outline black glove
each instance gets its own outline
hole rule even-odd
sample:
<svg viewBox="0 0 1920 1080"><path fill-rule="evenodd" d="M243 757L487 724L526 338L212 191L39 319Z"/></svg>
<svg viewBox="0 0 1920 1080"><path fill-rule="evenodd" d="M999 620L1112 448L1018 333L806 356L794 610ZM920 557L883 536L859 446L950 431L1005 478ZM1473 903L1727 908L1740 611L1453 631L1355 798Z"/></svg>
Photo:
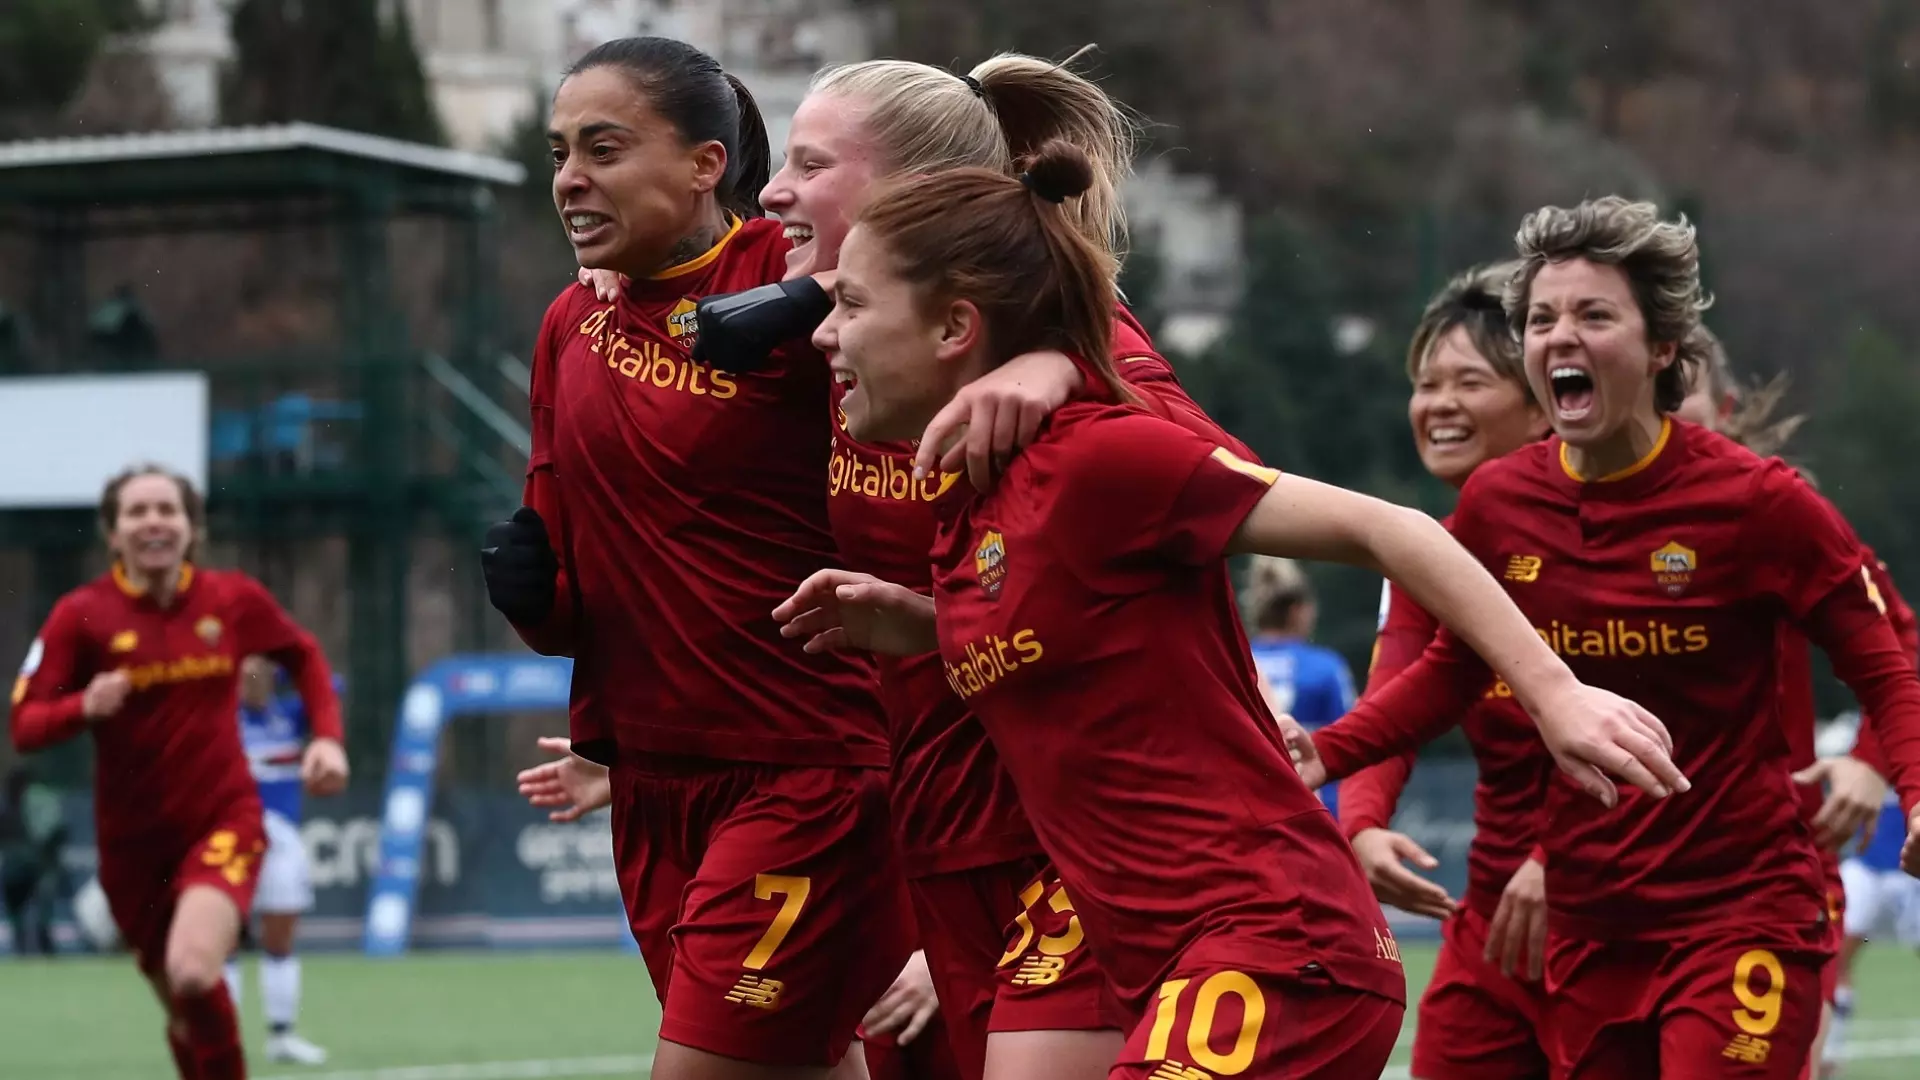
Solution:
<svg viewBox="0 0 1920 1080"><path fill-rule="evenodd" d="M833 300L811 275L730 294L708 296L697 301L697 335L691 354L693 360L730 372L752 372L763 366L775 348L788 342L809 337L832 310Z"/></svg>
<svg viewBox="0 0 1920 1080"><path fill-rule="evenodd" d="M510 520L493 524L487 530L481 552L481 563L491 604L512 622L525 625L537 625L548 617L554 604L558 563L542 519L533 508L522 506L514 512Z"/></svg>

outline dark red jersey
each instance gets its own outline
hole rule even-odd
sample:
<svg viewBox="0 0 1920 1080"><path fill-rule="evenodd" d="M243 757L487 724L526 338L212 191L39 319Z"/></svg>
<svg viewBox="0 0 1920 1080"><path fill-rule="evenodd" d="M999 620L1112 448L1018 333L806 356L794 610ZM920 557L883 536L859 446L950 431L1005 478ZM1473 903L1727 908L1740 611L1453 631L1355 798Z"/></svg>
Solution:
<svg viewBox="0 0 1920 1080"><path fill-rule="evenodd" d="M1691 792L1656 801L1631 788L1607 811L1557 772L1549 785L1543 837L1554 926L1572 937L1630 939L1683 935L1705 925L1771 920L1812 924L1825 916L1819 863L1789 775L1794 761L1783 718L1778 667L1780 627L1792 622L1833 658L1836 671L1880 720L1882 742L1904 795L1920 798L1920 678L1867 589L1861 543L1831 509L1784 463L1761 460L1720 435L1671 421L1646 459L1614 476L1587 482L1574 475L1556 438L1483 465L1467 483L1454 519L1454 535L1495 575L1541 635L1583 681L1635 699L1665 723L1674 738L1673 760L1692 781ZM1421 660L1315 740L1332 776L1412 748L1445 728L1487 685L1487 668L1445 629Z"/></svg>
<svg viewBox="0 0 1920 1080"><path fill-rule="evenodd" d="M534 649L574 656L572 730L577 749L597 758L619 750L789 764L886 765L887 754L870 661L850 655L809 656L780 637L770 613L808 574L839 563L826 520L830 377L823 359L800 343L777 351L762 371L733 375L690 360L697 298L780 280L787 244L776 221L749 218L701 258L632 285L616 304L602 303L581 285L567 288L548 310L536 350L531 394L533 443L525 499L548 523L564 568L556 607L544 625L519 628Z"/></svg>
<svg viewBox="0 0 1920 1080"><path fill-rule="evenodd" d="M1782 627L1779 666L1783 721L1792 749L1792 761L1795 769L1811 764L1816 757L1817 712L1813 693L1812 668L1809 642L1796 626ZM1920 627L1916 627L1915 614L1895 588L1886 568L1870 548L1862 548L1863 581L1868 588L1868 598L1885 612L1903 649L1920 664ZM1880 752L1871 714L1863 712L1854 754L1885 775L1889 768ZM1825 803L1825 794L1820 785L1804 785L1799 788L1804 816L1810 822ZM1838 860L1834 852L1822 852L1823 860Z"/></svg>
<svg viewBox="0 0 1920 1080"><path fill-rule="evenodd" d="M983 730L948 685L939 656L879 658L881 699L887 713L892 754L892 810L908 876L953 872L1039 853L1040 849L1013 787ZM912 480L915 446L908 444L868 445L848 436L838 405L846 387L835 384L836 419L829 476L829 512L835 540L847 567L929 594L933 575L926 556L936 529L931 503L955 484L967 485L962 473L951 473ZM1172 370L1123 309L1114 326L1113 359L1116 371L1138 391L1148 408L1251 459L1251 453L1225 433L1185 394Z"/></svg>
<svg viewBox="0 0 1920 1080"><path fill-rule="evenodd" d="M1140 410L1086 402L1066 405L986 495L955 492L936 503L935 594L946 680L982 721L1082 919L1087 940L1128 1007L1139 1014L1173 966L1217 963L1247 972L1290 976L1314 964L1340 984L1404 1000L1404 976L1378 906L1330 815L1295 775L1262 695L1223 559L1227 543L1278 474L1242 460L1217 444Z"/></svg>
<svg viewBox="0 0 1920 1080"><path fill-rule="evenodd" d="M1492 919L1507 884L1536 846L1540 815L1554 765L1530 719L1501 680L1492 677L1479 698L1471 703L1459 720L1479 767L1475 793L1475 830L1468 856L1468 885L1464 903L1485 918ZM1439 622L1397 587L1388 586L1390 597L1369 672L1367 694L1376 693L1420 657L1439 631ZM1348 838L1367 828L1387 828L1416 759L1411 752L1356 772L1340 785L1340 821Z"/></svg>
<svg viewBox="0 0 1920 1080"><path fill-rule="evenodd" d="M30 753L90 730L96 744L96 829L102 848L196 841L246 803L258 807L258 796L237 726L239 663L247 655L264 654L287 669L308 708L314 737L341 738L341 718L329 668L314 639L293 622L261 585L243 573L188 567L171 602L163 608L115 569L61 598L29 650L13 695L12 738L17 750ZM91 721L82 712L83 691L97 674L124 670L133 688L117 714Z"/></svg>

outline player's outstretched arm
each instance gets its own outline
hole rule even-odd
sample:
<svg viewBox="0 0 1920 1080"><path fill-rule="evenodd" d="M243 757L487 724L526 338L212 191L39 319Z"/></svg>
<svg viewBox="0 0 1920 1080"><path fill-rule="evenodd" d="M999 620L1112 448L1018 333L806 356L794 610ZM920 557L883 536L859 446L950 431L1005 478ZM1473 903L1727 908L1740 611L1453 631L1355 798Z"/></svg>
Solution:
<svg viewBox="0 0 1920 1080"><path fill-rule="evenodd" d="M783 637L805 639L805 652L816 653L833 650L857 649L898 656L914 656L936 651L939 646L933 598L869 575L831 569L816 572L803 582L792 596L772 612Z"/></svg>
<svg viewBox="0 0 1920 1080"><path fill-rule="evenodd" d="M1604 773L1612 773L1658 797L1690 786L1671 760L1671 736L1657 719L1627 699L1579 682L1539 636L1487 570L1436 521L1419 512L1305 478L1284 475L1277 478L1239 526L1229 550L1337 562L1369 568L1392 579L1484 659L1500 675L1532 717L1561 767L1588 791L1611 807L1618 793ZM1394 681L1399 684L1433 669L1423 661Z"/></svg>

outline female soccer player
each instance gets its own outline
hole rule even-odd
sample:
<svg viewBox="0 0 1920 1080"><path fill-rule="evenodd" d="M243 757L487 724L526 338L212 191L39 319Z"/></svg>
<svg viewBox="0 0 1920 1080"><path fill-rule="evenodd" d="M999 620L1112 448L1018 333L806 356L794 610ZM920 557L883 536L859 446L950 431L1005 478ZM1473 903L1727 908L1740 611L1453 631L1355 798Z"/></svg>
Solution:
<svg viewBox="0 0 1920 1080"><path fill-rule="evenodd" d="M1085 949L1041 952L1076 932L1070 900L1055 879L981 728L951 691L936 657L880 658L881 696L890 722L892 811L927 956L908 970L930 972L963 1076L997 1078L1103 1076L1120 1044L1119 1019L1103 1005L1104 981ZM1064 64L1011 54L993 57L963 76L917 63L877 60L823 70L795 114L784 165L760 196L797 243L788 256L785 289L761 289L753 337L763 341L770 311L795 319L786 332L806 337L826 310L804 303L811 274L830 279L852 216L878 179L969 165L1009 171L1012 157L1053 136L1067 139L1098 163L1093 190L1072 208L1076 225L1104 251L1125 231L1117 188L1131 166L1133 129L1119 105ZM873 446L852 438L836 422L828 510L837 546L848 565L931 590L925 554L935 528L927 495L955 479L915 480L913 445ZM1057 369L1035 368L1046 399L1019 412L992 413L993 399L963 393L945 416L992 440L965 452L976 469L1031 439L1040 419L1084 380L1058 353L1017 358L1008 367L1057 356ZM1191 401L1124 308L1117 309L1114 348L1120 371L1160 413L1245 453ZM738 331L724 311L740 301L722 298L702 302L703 350ZM606 296L623 284L602 270L582 275ZM912 1015L884 1008L869 1016L868 1032L887 1029L886 1014ZM936 422L922 445L943 443ZM722 322L707 323L713 304L723 305ZM714 356L720 367L736 366L743 357Z"/></svg>
<svg viewBox="0 0 1920 1080"><path fill-rule="evenodd" d="M804 341L771 350L756 370L727 372L693 359L701 298L779 280L789 268L782 227L751 214L764 179L765 137L749 96L705 55L679 42L647 37L611 42L588 53L563 83L553 104L554 197L582 265L621 274L630 282L610 306L573 287L551 307L536 354L528 506L488 534L489 596L535 649L575 656L572 751L559 783L598 787L589 761L610 767L615 843L630 919L665 1005L656 1076L816 1076L841 1057L861 1017L907 960L907 917L886 816L884 729L865 663L798 658L780 640L766 611L808 573L837 559L827 522L830 378ZM1010 373L998 398L1016 405L1032 394Z"/></svg>
<svg viewBox="0 0 1920 1080"><path fill-rule="evenodd" d="M88 731L98 756L95 800L100 879L121 934L168 1012L168 1043L182 1080L226 1080L246 1075L240 1032L222 973L252 899L266 839L260 801L236 725L238 665L247 654L265 654L288 669L306 703L315 736L303 755L300 774L310 792L329 795L344 787L347 774L338 703L327 664L314 640L291 620L261 585L242 573L198 568L191 561L204 521L204 502L188 480L156 466L136 465L110 480L103 492L98 516L114 561L111 571L63 596L29 650L13 695L12 739L18 752L33 752Z"/></svg>
<svg viewBox="0 0 1920 1080"><path fill-rule="evenodd" d="M1111 1075L1121 1077L1213 1075L1378 1076L1397 1034L1405 990L1396 948L1330 818L1293 774L1259 690L1222 561L1230 549L1383 560L1448 616L1475 609L1469 629L1555 725L1583 728L1603 716L1612 761L1662 767L1658 724L1626 702L1579 687L1479 569L1425 516L1266 470L1187 430L1139 410L1090 400L1068 404L986 495L957 490L936 501L935 590L942 615L934 638L931 598L868 576L833 570L815 576L775 613L812 653L852 645L906 656L939 648L949 686L975 708L1011 776L1034 827L1074 898L1085 938L1138 1022ZM1057 204L1087 189L1092 170L1084 155L1057 140L1019 178L967 168L912 181L873 200L843 246L833 312L814 339L851 387L843 402L851 436L873 442L912 437L965 385L1010 355L1047 346L1094 359L1108 400L1132 396L1108 362L1114 296L1111 258L1074 229ZM1599 756L1598 741L1582 733L1579 760Z"/></svg>
<svg viewBox="0 0 1920 1080"><path fill-rule="evenodd" d="M1805 636L1793 630L1781 635L1779 655L1783 725L1791 742L1803 813L1816 835L1836 953L1822 967L1822 1020L1810 1056L1809 1075L1823 1058L1833 1020L1844 1011L1839 997L1847 918L1847 896L1838 852L1864 827L1871 827L1881 814L1888 791L1882 772L1887 768L1872 732L1871 717L1863 715L1856 747L1851 753L1815 761L1816 720L1810 649ZM1764 457L1779 454L1805 417L1776 415L1786 388L1785 375L1752 387L1742 386L1718 337L1703 324L1694 333L1695 350L1702 363L1675 417L1711 428ZM1873 550L1862 547L1863 564L1874 586L1870 597L1885 611L1907 655L1920 663L1920 626Z"/></svg>
<svg viewBox="0 0 1920 1080"><path fill-rule="evenodd" d="M615 857L630 922L664 1007L654 1075L672 1079L824 1076L845 1055L860 1015L886 988L907 956L906 915L886 820L883 729L866 665L796 662L765 613L789 582L835 560L823 510L824 464L809 448L827 444L827 382L816 359L784 352L759 373L732 376L690 360L696 299L777 278L787 247L776 224L754 216L769 162L764 127L749 93L701 51L667 38L631 38L603 43L576 63L555 94L550 125L555 203L581 264L621 271L634 283L615 304L599 304L585 288L568 288L549 309L535 352L527 506L490 531L483 557L492 601L536 651L574 656L571 750L610 769Z"/></svg>
<svg viewBox="0 0 1920 1080"><path fill-rule="evenodd" d="M1805 1062L1819 1022L1820 966L1832 949L1815 843L1789 779L1795 762L1779 712L1778 635L1795 626L1828 652L1838 673L1880 720L1883 746L1908 803L1920 798L1920 678L1873 599L1859 541L1788 466L1760 459L1713 432L1671 420L1696 359L1687 344L1704 305L1693 228L1660 219L1654 206L1610 197L1530 214L1516 238L1524 265L1506 293L1509 322L1523 338L1527 376L1558 436L1482 466L1463 490L1452 531L1502 582L1550 646L1593 683L1633 693L1672 725L1676 763L1697 782L1692 799L1651 803L1633 796L1601 813L1551 782L1543 822L1549 919L1547 1028L1557 1072L1574 1080L1656 1076L1795 1076ZM1422 659L1340 722L1312 737L1322 760L1301 765L1308 779L1338 775L1411 748L1450 725L1491 679L1453 634L1442 632Z"/></svg>
<svg viewBox="0 0 1920 1080"><path fill-rule="evenodd" d="M1363 770L1343 782L1337 815L1378 898L1410 912L1445 919L1440 955L1420 1003L1411 1075L1424 1080L1545 1080L1549 1065L1539 1021L1545 994L1540 982L1545 923L1542 865L1533 859L1539 806L1552 764L1523 709L1495 683L1459 719L1479 766L1467 893L1457 906L1444 889L1405 868L1403 858L1430 868L1437 864L1413 839L1388 828L1414 763L1412 753ZM1416 448L1429 472L1458 490L1482 464L1541 439L1550 428L1527 383L1519 345L1507 325L1500 298L1517 262L1475 268L1457 276L1429 303L1408 348L1409 416ZM1440 625L1401 590L1388 586L1368 691L1377 692L1421 655Z"/></svg>
<svg viewBox="0 0 1920 1080"><path fill-rule="evenodd" d="M298 767L305 750L308 725L303 711L276 692L277 669L266 657L256 655L244 658L241 665L239 724L244 749L263 804L268 849L262 861L253 905L257 918L261 1000L269 1032L265 1052L269 1062L323 1065L328 1054L296 1030L302 989L302 967L295 948L299 920L313 905L311 868L300 830L303 808ZM244 984L239 956L233 956L225 967L225 980L237 1010L244 1005Z"/></svg>

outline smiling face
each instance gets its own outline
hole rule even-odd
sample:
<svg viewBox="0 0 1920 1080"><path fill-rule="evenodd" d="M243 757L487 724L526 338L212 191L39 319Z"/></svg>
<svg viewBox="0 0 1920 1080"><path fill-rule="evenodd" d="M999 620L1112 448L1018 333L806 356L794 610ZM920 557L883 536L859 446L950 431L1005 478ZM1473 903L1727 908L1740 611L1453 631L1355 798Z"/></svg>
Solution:
<svg viewBox="0 0 1920 1080"><path fill-rule="evenodd" d="M805 98L795 113L787 142L785 162L760 195L764 208L779 217L793 246L787 257L785 277L789 280L836 268L850 224L882 169L863 126L865 109L841 94L815 93Z"/></svg>
<svg viewBox="0 0 1920 1080"><path fill-rule="evenodd" d="M108 536L109 548L130 573L153 579L161 579L178 570L185 560L192 538L193 526L187 514L179 486L172 478L158 474L143 474L131 478L121 485L118 495L118 511Z"/></svg>
<svg viewBox="0 0 1920 1080"><path fill-rule="evenodd" d="M604 65L570 75L555 94L548 135L554 161L553 198L579 262L583 267L616 270L637 278L659 270L676 244L697 226L706 203L724 175L727 153L718 141L689 144L679 131L653 109L646 97L624 72Z"/></svg>
<svg viewBox="0 0 1920 1080"><path fill-rule="evenodd" d="M813 345L826 355L835 380L848 386L841 403L850 436L869 443L914 440L957 389L958 361L980 340L978 310L964 300L942 305L927 305L917 289L898 274L881 242L858 225L849 232L842 247L834 289L835 307L813 336Z"/></svg>
<svg viewBox="0 0 1920 1080"><path fill-rule="evenodd" d="M1572 446L1594 446L1617 436L1633 423L1659 420L1655 402L1655 376L1674 361L1674 345L1649 342L1645 321L1625 273L1619 267L1576 258L1543 264L1529 287L1524 339L1525 367L1534 395L1545 404L1553 430Z"/></svg>
<svg viewBox="0 0 1920 1080"><path fill-rule="evenodd" d="M1437 340L1421 366L1408 407L1415 444L1423 464L1431 474L1458 489L1482 463L1510 452L1545 435L1547 428L1546 416L1518 383L1500 376L1492 364L1475 348L1466 329L1458 325Z"/></svg>

